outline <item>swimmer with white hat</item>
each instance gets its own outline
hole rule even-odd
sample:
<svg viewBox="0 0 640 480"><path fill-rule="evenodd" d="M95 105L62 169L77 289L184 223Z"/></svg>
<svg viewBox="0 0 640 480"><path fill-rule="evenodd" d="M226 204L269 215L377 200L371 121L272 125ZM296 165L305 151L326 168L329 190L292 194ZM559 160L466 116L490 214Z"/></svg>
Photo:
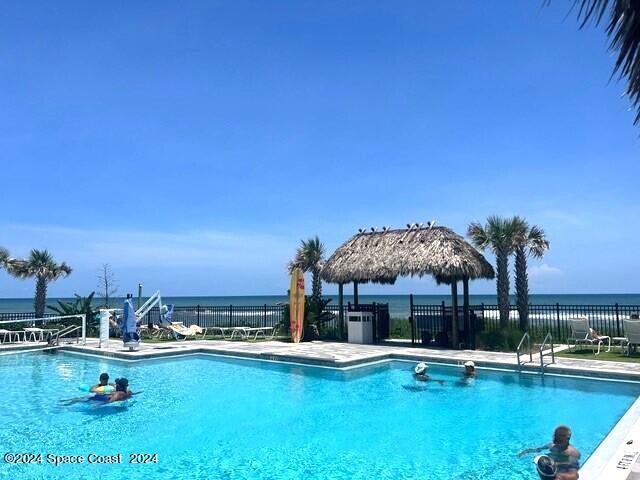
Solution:
<svg viewBox="0 0 640 480"><path fill-rule="evenodd" d="M475 377L476 372L475 367L475 365L473 361L467 361L463 364L464 366L464 377L467 378Z"/></svg>
<svg viewBox="0 0 640 480"><path fill-rule="evenodd" d="M420 362L415 366L414 371L414 377L418 380L422 381L426 381L430 378L429 377L426 372L427 372L428 366L425 362Z"/></svg>

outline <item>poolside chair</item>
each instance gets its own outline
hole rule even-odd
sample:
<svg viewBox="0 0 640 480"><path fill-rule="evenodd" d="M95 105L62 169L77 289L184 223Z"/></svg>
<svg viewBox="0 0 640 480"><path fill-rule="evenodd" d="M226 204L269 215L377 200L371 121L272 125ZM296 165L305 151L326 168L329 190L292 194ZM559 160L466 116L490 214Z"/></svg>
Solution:
<svg viewBox="0 0 640 480"><path fill-rule="evenodd" d="M640 345L640 320L633 320L623 319L625 339L622 343L622 348L626 347L628 357L630 354L630 350L632 345L636 346Z"/></svg>
<svg viewBox="0 0 640 480"><path fill-rule="evenodd" d="M572 340L575 348L579 343L590 344L595 353L595 347L597 344L597 351L596 355L600 353L600 348L606 339L608 342L608 346L607 353L611 350L611 336L599 336L594 333L595 331L591 328L587 317L577 317L568 319L569 324L571 329L571 333L567 339L567 344L570 350L571 346L571 342Z"/></svg>
<svg viewBox="0 0 640 480"><path fill-rule="evenodd" d="M15 342L20 342L20 334L25 334L25 332L23 331L8 330L4 329L0 329L0 335L2 335L2 343L15 343L13 339L15 339ZM7 338L8 338L8 342L7 342Z"/></svg>
<svg viewBox="0 0 640 480"><path fill-rule="evenodd" d="M191 325L190 327L186 327L180 322L172 322L168 327L173 333L174 338L179 341L184 340L188 337L194 337L194 339L198 339L198 335L201 335L199 339L204 339L207 329L200 327L196 325Z"/></svg>

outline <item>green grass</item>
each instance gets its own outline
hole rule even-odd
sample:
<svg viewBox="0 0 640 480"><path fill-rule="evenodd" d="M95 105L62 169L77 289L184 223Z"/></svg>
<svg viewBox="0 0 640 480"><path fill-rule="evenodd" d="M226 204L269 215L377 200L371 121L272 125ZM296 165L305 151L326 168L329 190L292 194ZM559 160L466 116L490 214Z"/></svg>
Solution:
<svg viewBox="0 0 640 480"><path fill-rule="evenodd" d="M629 356L620 352L619 348L612 348L611 352L607 352L603 348L600 354L596 355L593 352L591 348L582 348L578 350L564 351L556 354L556 356L568 358L593 360L625 362L636 363L640 363L640 353L633 353Z"/></svg>

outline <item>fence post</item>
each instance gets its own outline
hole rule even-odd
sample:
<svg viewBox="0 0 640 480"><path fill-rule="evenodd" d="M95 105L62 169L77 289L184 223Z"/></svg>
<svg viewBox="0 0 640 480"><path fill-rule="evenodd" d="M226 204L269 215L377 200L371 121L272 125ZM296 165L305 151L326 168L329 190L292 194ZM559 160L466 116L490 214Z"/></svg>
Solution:
<svg viewBox="0 0 640 480"><path fill-rule="evenodd" d="M621 335L619 318L619 306L617 302L615 305L616 320L617 334L618 337L622 336Z"/></svg>
<svg viewBox="0 0 640 480"><path fill-rule="evenodd" d="M197 308L197 325L200 326L201 326L200 321L200 306L198 303Z"/></svg>
<svg viewBox="0 0 640 480"><path fill-rule="evenodd" d="M557 323L558 337L556 338L560 339L561 337L561 332L560 313L560 308L559 303L556 303L556 317Z"/></svg>
<svg viewBox="0 0 640 480"><path fill-rule="evenodd" d="M263 323L263 327L266 327L267 325L267 306L268 305L264 304L264 308Z"/></svg>
<svg viewBox="0 0 640 480"><path fill-rule="evenodd" d="M377 315L376 302L372 302L372 314L373 312L372 319L373 340L374 345L375 344L377 343Z"/></svg>
<svg viewBox="0 0 640 480"><path fill-rule="evenodd" d="M409 319L411 326L411 341L413 345L415 342L415 327L414 316L413 311L414 313L414 307L413 294L409 294L410 308L410 314Z"/></svg>
<svg viewBox="0 0 640 480"><path fill-rule="evenodd" d="M229 307L229 326L233 326L233 306L232 303Z"/></svg>

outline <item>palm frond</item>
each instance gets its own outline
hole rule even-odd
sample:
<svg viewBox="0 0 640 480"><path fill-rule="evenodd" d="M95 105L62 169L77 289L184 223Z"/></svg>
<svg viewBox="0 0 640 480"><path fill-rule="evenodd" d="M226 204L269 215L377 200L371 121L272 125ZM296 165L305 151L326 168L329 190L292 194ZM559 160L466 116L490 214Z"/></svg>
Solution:
<svg viewBox="0 0 640 480"><path fill-rule="evenodd" d="M611 77L618 75L620 79L627 79L625 93L629 98L632 105L636 112L634 123L636 125L640 124L640 0L575 0L574 5L577 9L577 17L582 29L591 22L599 25L608 12L608 21L605 31L610 40L608 49L617 56ZM551 0L545 0L548 5Z"/></svg>

